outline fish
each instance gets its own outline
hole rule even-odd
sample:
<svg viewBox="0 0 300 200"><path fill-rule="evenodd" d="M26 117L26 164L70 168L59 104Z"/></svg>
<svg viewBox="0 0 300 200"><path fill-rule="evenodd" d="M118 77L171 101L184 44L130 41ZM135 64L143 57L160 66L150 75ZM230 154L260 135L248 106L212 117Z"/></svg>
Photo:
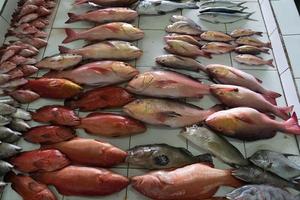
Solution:
<svg viewBox="0 0 300 200"><path fill-rule="evenodd" d="M252 91L246 88L238 86L230 85L216 84L212 84L214 85L210 85L210 90L213 95L221 102L225 105L232 108L237 107L248 107L253 108L259 111L264 112L271 113L285 120L289 119L291 113L293 109L293 106L285 107L280 107L276 105L276 99L270 99L267 95L267 97L263 95Z"/></svg>
<svg viewBox="0 0 300 200"><path fill-rule="evenodd" d="M234 190L226 195L226 198L230 200L245 199L267 200L295 200L299 199L298 196L294 196L287 191L283 189L269 185L246 185Z"/></svg>
<svg viewBox="0 0 300 200"><path fill-rule="evenodd" d="M62 46L59 46L59 51L62 53L70 53L75 54L82 55L84 60L88 59L99 60L111 59L116 60L131 60L139 58L142 55L143 51L139 49L139 48L128 42L122 41L104 41L102 42L101 42L89 45L82 48L76 49L70 49L66 47Z"/></svg>
<svg viewBox="0 0 300 200"><path fill-rule="evenodd" d="M71 23L80 21L84 21L93 22L99 24L109 23L114 22L131 22L135 20L138 16L138 15L136 11L129 8L125 8L119 7L117 8L105 8L87 12L88 13L79 14L79 15L75 13L68 13L68 15L69 19L64 23Z"/></svg>
<svg viewBox="0 0 300 200"><path fill-rule="evenodd" d="M210 154L206 154L195 156L190 152L186 149L181 147L174 147L167 144L150 144L148 145L142 145L136 146L128 150L128 155L125 161L131 165L132 165L141 167L145 169L152 169L150 170L159 169L168 169L177 168L196 163L205 163L213 165L212 158Z"/></svg>
<svg viewBox="0 0 300 200"><path fill-rule="evenodd" d="M37 18L39 19L34 20L29 23L30 25L35 27L39 29L43 29L47 27L49 24L49 20L41 18Z"/></svg>
<svg viewBox="0 0 300 200"><path fill-rule="evenodd" d="M168 40L167 42L166 40L167 46L164 47L165 50L173 54L174 54L187 57L195 58L199 56L202 56L207 58L211 58L211 55L208 53L203 51L197 46L184 41L178 40Z"/></svg>
<svg viewBox="0 0 300 200"><path fill-rule="evenodd" d="M248 160L246 159L245 158L237 148L220 135L213 132L206 128L200 126L194 125L189 127L185 127L180 133L181 137L182 136L192 143L196 145L202 149L210 153L215 156L222 161L232 166L244 166L249 164Z"/></svg>
<svg viewBox="0 0 300 200"><path fill-rule="evenodd" d="M155 60L158 64L171 68L179 69L183 69L191 71L197 71L195 72L202 71L206 72L206 68L204 65L197 61L191 58L187 57L180 56L171 54L166 54L168 55L164 55L156 57Z"/></svg>
<svg viewBox="0 0 300 200"><path fill-rule="evenodd" d="M30 90L25 90L19 89L21 90L17 90L10 92L9 93L10 96L17 101L24 104L26 103L30 103L40 98L40 95Z"/></svg>
<svg viewBox="0 0 300 200"><path fill-rule="evenodd" d="M214 113L207 117L205 124L214 130L220 133L229 137L237 138L242 140L253 141L260 139L266 139L271 138L275 136L277 131L280 131L284 133L297 135L300 134L300 127L298 124L297 117L295 113L293 113L291 118L283 122L277 121L272 119L268 116L252 108L246 107L238 107Z"/></svg>
<svg viewBox="0 0 300 200"><path fill-rule="evenodd" d="M247 45L243 45L235 48L235 52L239 54L246 54L257 55L261 53L264 53L269 54L269 49L267 48L262 47L258 47Z"/></svg>
<svg viewBox="0 0 300 200"><path fill-rule="evenodd" d="M241 45L249 45L257 47L261 47L272 48L271 42L263 42L260 40L256 38L252 37L244 36L246 37L241 37L236 39L235 42L236 44Z"/></svg>
<svg viewBox="0 0 300 200"><path fill-rule="evenodd" d="M82 91L82 87L71 81L65 79L53 78L37 78L39 79L30 80L20 89L26 90L30 90L45 98L60 99L70 98L78 94Z"/></svg>
<svg viewBox="0 0 300 200"><path fill-rule="evenodd" d="M242 64L253 65L259 66L260 65L268 65L274 68L275 68L274 64L273 63L273 59L265 60L263 60L263 58L249 54L241 54L236 56L235 55L234 60Z"/></svg>
<svg viewBox="0 0 300 200"><path fill-rule="evenodd" d="M12 77L10 74L9 74L0 74L0 84L4 84L13 78Z"/></svg>
<svg viewBox="0 0 300 200"><path fill-rule="evenodd" d="M123 111L130 116L136 119L149 124L169 126L169 127L176 128L183 127L197 123L203 122L209 115L222 109L220 105L213 106L213 107L207 110L204 110L201 108L190 104L177 102L175 101L160 99L153 99L149 98L147 99L138 99L130 103L123 107Z"/></svg>
<svg viewBox="0 0 300 200"><path fill-rule="evenodd" d="M201 13L198 15L201 21L202 20L211 23L218 24L222 24L233 23L238 21L250 19L250 17L256 12L246 13L232 13L234 14L227 13L217 12L219 13L213 12L204 12L206 13Z"/></svg>
<svg viewBox="0 0 300 200"><path fill-rule="evenodd" d="M22 136L22 133L15 131L13 131L11 135L3 139L2 141L8 143L14 143L20 140Z"/></svg>
<svg viewBox="0 0 300 200"><path fill-rule="evenodd" d="M38 62L35 66L40 69L47 69L60 71L65 69L73 67L80 63L82 61L82 57L81 55L71 54L59 54L52 56L43 58L42 60Z"/></svg>
<svg viewBox="0 0 300 200"><path fill-rule="evenodd" d="M266 171L258 167L250 165L251 166L243 166L239 168L232 171L232 175L237 178L243 181L253 184L266 184L281 188L293 188L297 190L300 190L300 186L291 182L289 182L286 180L276 175Z"/></svg>
<svg viewBox="0 0 300 200"><path fill-rule="evenodd" d="M227 170L215 169L210 167L206 165L197 163L180 168L170 171L163 171L163 170L151 172L144 175L131 177L131 181L132 187L140 193L152 199L163 200L172 200L176 199L185 200L191 199L196 200L200 200L212 197L216 192L220 186L240 187L242 183L231 175L231 170Z"/></svg>
<svg viewBox="0 0 300 200"><path fill-rule="evenodd" d="M234 30L230 33L230 37L231 36L235 38L237 38L247 36L251 36L255 35L262 36L263 32L257 31L255 31L251 29L250 29L239 28Z"/></svg>
<svg viewBox="0 0 300 200"><path fill-rule="evenodd" d="M25 110L20 108L18 108L15 110L17 111L12 114L11 113L11 117L20 119L27 120L25 121L31 120L31 114Z"/></svg>
<svg viewBox="0 0 300 200"><path fill-rule="evenodd" d="M32 65L38 62L37 61L35 58L27 58L19 55L15 55L8 60L16 64L17 65Z"/></svg>
<svg viewBox="0 0 300 200"><path fill-rule="evenodd" d="M12 70L6 74L0 75L0 79L3 79L3 75L6 76L10 77L8 79L8 80L17 79L15 78L20 78L24 77L24 75L22 71L18 68L16 68Z"/></svg>
<svg viewBox="0 0 300 200"><path fill-rule="evenodd" d="M14 107L18 107L19 104L10 96L3 94L3 96L0 95L0 103L8 104Z"/></svg>
<svg viewBox="0 0 300 200"><path fill-rule="evenodd" d="M35 121L45 123L52 123L57 125L74 126L79 125L80 123L80 119L73 110L70 109L64 106L54 105L48 105L42 107L38 109L34 112L32 114L32 119Z"/></svg>
<svg viewBox="0 0 300 200"><path fill-rule="evenodd" d="M167 26L165 30L167 31L165 32L172 33L182 34L193 35L199 35L203 32L201 28L202 27L197 27L190 25L191 24L187 21L178 21L172 24Z"/></svg>
<svg viewBox="0 0 300 200"><path fill-rule="evenodd" d="M38 10L39 7L36 5L28 4L30 5L25 5L21 7L18 13L18 17L17 17L18 19L25 15L35 12L37 10Z"/></svg>
<svg viewBox="0 0 300 200"><path fill-rule="evenodd" d="M201 8L199 11L199 13L203 13L207 12L214 13L226 13L230 14L233 13L231 14L238 13L245 13L243 12L246 8L247 10L247 7L233 8L224 7L220 6L221 7L209 7Z"/></svg>
<svg viewBox="0 0 300 200"><path fill-rule="evenodd" d="M25 43L30 44L38 49L42 48L46 46L47 46L48 42L44 39L35 37L24 37L20 39L20 41Z"/></svg>
<svg viewBox="0 0 300 200"><path fill-rule="evenodd" d="M180 15L172 15L170 19L171 22L174 23L180 21L184 21L188 22L190 26L198 29L201 30L201 26L191 19L187 17Z"/></svg>
<svg viewBox="0 0 300 200"><path fill-rule="evenodd" d="M84 65L74 68L76 69L62 71L58 72L50 72L44 75L44 77L49 78L64 78L72 81L77 84L95 86L104 86L111 85L123 82L129 80L140 72L134 67L127 63L118 61L111 61L107 60L105 61L100 61L88 63Z"/></svg>
<svg viewBox="0 0 300 200"><path fill-rule="evenodd" d="M1 115L9 115L15 113L17 110L18 109L8 104L2 103L0 103L0 111Z"/></svg>
<svg viewBox="0 0 300 200"><path fill-rule="evenodd" d="M33 174L33 178L42 183L49 185L53 185L57 190L61 194L67 196L100 196L109 195L120 191L126 188L129 184L128 178L105 169L80 166L69 166L54 172L45 172L43 173L39 172Z"/></svg>
<svg viewBox="0 0 300 200"><path fill-rule="evenodd" d="M200 35L201 39L208 41L217 42L229 42L233 40L233 38L229 35L228 34L216 31L208 31L204 32Z"/></svg>
<svg viewBox="0 0 300 200"><path fill-rule="evenodd" d="M149 71L138 75L130 81L126 87L127 90L135 94L155 97L172 98L201 98L205 95L211 94L210 93L209 85L207 85L189 78L181 74L169 71L162 71L156 70L158 71Z"/></svg>
<svg viewBox="0 0 300 200"><path fill-rule="evenodd" d="M110 86L106 87L101 87L90 90L75 97L71 99L67 99L64 104L68 107L72 109L78 109L78 107L80 111L93 111L99 109L112 108L116 108L121 107L134 100L134 97L124 89L120 87L113 86Z"/></svg>
<svg viewBox="0 0 300 200"><path fill-rule="evenodd" d="M13 171L5 176L4 180L13 184L11 184L12 189L16 191L24 200L27 199L42 199L53 200L57 200L56 196L52 192L46 185L36 181L29 176L20 174L16 175Z"/></svg>
<svg viewBox="0 0 300 200"><path fill-rule="evenodd" d="M69 165L70 163L66 156L59 151L57 150L40 150L39 149L35 150L22 152L16 156L9 159L9 161L15 168L16 169L24 173L30 173L39 171L40 172L49 172L58 170L63 168Z"/></svg>
<svg viewBox="0 0 300 200"><path fill-rule="evenodd" d="M29 124L22 119L14 118L13 118L10 123L9 125L9 129L10 128L13 130L22 132L26 131L31 128Z"/></svg>
<svg viewBox="0 0 300 200"><path fill-rule="evenodd" d="M128 41L134 41L142 39L144 36L144 32L140 29L135 27L131 24L122 22L111 22L113 23L109 23L97 26L87 30L79 32L75 32L73 29L67 28L65 30L67 36L63 41L63 43L69 43L73 41L79 40L96 41L110 40L112 39Z"/></svg>
<svg viewBox="0 0 300 200"><path fill-rule="evenodd" d="M16 64L10 61L7 61L0 64L0 72L1 74L6 73L16 68L17 66Z"/></svg>
<svg viewBox="0 0 300 200"><path fill-rule="evenodd" d="M64 154L74 163L84 165L100 167L110 167L124 162L127 155L126 152L108 143L98 141L93 139L77 138L73 138L73 139L66 141L58 143L47 145L42 146L43 149L56 149L60 151Z"/></svg>
<svg viewBox="0 0 300 200"><path fill-rule="evenodd" d="M7 162L2 160L0 160L0 175L3 176L9 172L14 168L14 166Z"/></svg>
<svg viewBox="0 0 300 200"><path fill-rule="evenodd" d="M111 113L99 113L95 112L97 113L91 113L89 114L85 117L81 119L81 123L75 128L80 128L85 130L88 133L93 135L111 137L116 137L127 136L142 133L146 131L146 126L142 123L136 120L129 117Z"/></svg>
<svg viewBox="0 0 300 200"><path fill-rule="evenodd" d="M246 1L240 2L235 2L224 0L210 0L208 1L202 2L200 5L200 7L217 7L222 6L230 8L233 7L241 7L244 3L245 5Z"/></svg>
<svg viewBox="0 0 300 200"><path fill-rule="evenodd" d="M0 159L5 159L13 156L19 153L22 149L21 147L11 144L3 142L0 142Z"/></svg>
<svg viewBox="0 0 300 200"><path fill-rule="evenodd" d="M244 87L256 92L258 92L273 99L275 99L281 96L282 95L278 93L267 89L262 86L262 81L252 75L245 72L236 68L230 67L225 65L215 64L211 64L206 66L206 70L210 77L219 82L223 84L235 85Z"/></svg>
<svg viewBox="0 0 300 200"><path fill-rule="evenodd" d="M0 126L4 126L10 123L11 123L12 119L11 117L4 116L0 115Z"/></svg>
<svg viewBox="0 0 300 200"><path fill-rule="evenodd" d="M7 138L12 137L10 136L18 135L19 133L10 129L10 128L3 126L1 126L0 129L0 139L1 141L6 139Z"/></svg>
<svg viewBox="0 0 300 200"><path fill-rule="evenodd" d="M44 144L53 144L69 140L75 137L75 132L76 131L71 128L65 126L49 125L42 125L44 126L39 126L31 128L30 130L24 133L24 139L29 142L33 143Z"/></svg>
<svg viewBox="0 0 300 200"><path fill-rule="evenodd" d="M17 87L22 86L28 83L28 80L24 78L17 78L19 79L14 79L9 81L4 84L0 85L0 88L5 89L13 88Z"/></svg>
<svg viewBox="0 0 300 200"><path fill-rule="evenodd" d="M267 150L260 150L256 152L248 159L253 163L253 164L265 170L273 173L287 180L292 181L300 176L300 156L291 154L281 153L273 151Z"/></svg>
<svg viewBox="0 0 300 200"><path fill-rule="evenodd" d="M75 5L79 5L90 2L96 4L100 6L107 7L117 7L122 6L127 7L135 3L136 2L138 1L136 0L75 0Z"/></svg>
<svg viewBox="0 0 300 200"><path fill-rule="evenodd" d="M36 13L31 13L26 15L25 15L19 19L16 23L13 24L16 26L18 26L24 23L27 23L32 21L38 19L39 15Z"/></svg>
<svg viewBox="0 0 300 200"><path fill-rule="evenodd" d="M235 48L235 46L227 43L221 42L210 42L206 44L201 47L201 51L202 50L209 53L214 54L221 54L228 53L234 50Z"/></svg>
<svg viewBox="0 0 300 200"><path fill-rule="evenodd" d="M196 3L196 2L191 1L182 3L180 2L175 2L164 0L143 0L145 1L140 1L138 5L137 5L135 9L138 13L140 15L162 15L167 13L170 12L182 9L197 9L199 8Z"/></svg>
<svg viewBox="0 0 300 200"><path fill-rule="evenodd" d="M164 36L165 41L172 40L179 40L187 42L191 44L196 45L200 47L203 45L201 44L193 37L189 35L173 34L169 35Z"/></svg>

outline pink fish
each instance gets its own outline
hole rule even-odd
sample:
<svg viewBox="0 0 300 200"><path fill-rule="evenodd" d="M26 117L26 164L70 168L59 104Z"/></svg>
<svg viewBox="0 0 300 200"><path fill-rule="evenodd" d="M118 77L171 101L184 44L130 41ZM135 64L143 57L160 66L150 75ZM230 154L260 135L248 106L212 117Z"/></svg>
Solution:
<svg viewBox="0 0 300 200"><path fill-rule="evenodd" d="M6 73L10 71L11 70L15 69L17 66L15 63L8 61L1 63L0 66L0 73Z"/></svg>
<svg viewBox="0 0 300 200"><path fill-rule="evenodd" d="M39 15L36 13L32 13L25 15L18 20L18 22L13 25L17 25L16 26L23 24L23 23L27 23L32 21L38 19Z"/></svg>
<svg viewBox="0 0 300 200"><path fill-rule="evenodd" d="M30 103L40 98L40 96L36 93L30 90L15 90L11 92L10 91L9 95L19 102L22 103Z"/></svg>
<svg viewBox="0 0 300 200"><path fill-rule="evenodd" d="M39 29L44 29L49 23L49 21L47 20L41 19L43 18L39 18L29 23L30 25L35 27Z"/></svg>
<svg viewBox="0 0 300 200"><path fill-rule="evenodd" d="M10 77L10 81L11 79L20 78L24 76L24 75L22 71L18 68L16 68L12 70L7 73L7 75L11 76Z"/></svg>
<svg viewBox="0 0 300 200"><path fill-rule="evenodd" d="M26 35L30 35L35 33L39 31L36 27L33 26L28 23L24 23L14 28L12 28L8 29L8 31L6 35L7 36L15 36L20 37Z"/></svg>
<svg viewBox="0 0 300 200"><path fill-rule="evenodd" d="M38 13L39 17L43 17L47 16L51 14L51 11L43 6L39 6L38 10L37 11L37 15Z"/></svg>
<svg viewBox="0 0 300 200"><path fill-rule="evenodd" d="M27 83L28 81L28 80L23 78L19 78L17 79L11 80L7 82L4 84L0 85L0 88L3 89L15 88L16 87L21 86Z"/></svg>
<svg viewBox="0 0 300 200"><path fill-rule="evenodd" d="M23 72L25 78L26 77L30 76L34 74L38 71L38 70L39 69L32 65L23 65L18 68Z"/></svg>
<svg viewBox="0 0 300 200"><path fill-rule="evenodd" d="M0 85L5 83L9 81L10 79L11 81L11 75L9 74L0 74Z"/></svg>
<svg viewBox="0 0 300 200"><path fill-rule="evenodd" d="M21 38L21 41L27 44L30 44L38 49L39 49L46 46L47 45L47 41L43 39L39 38L29 37L23 37L25 38Z"/></svg>
<svg viewBox="0 0 300 200"><path fill-rule="evenodd" d="M18 55L16 55L12 57L8 60L16 64L17 65L31 65L37 63L37 60L34 58L26 58L22 56Z"/></svg>
<svg viewBox="0 0 300 200"><path fill-rule="evenodd" d="M26 5L22 6L18 14L18 17L17 18L19 19L23 16L28 14L33 13L38 9L38 6L30 4L28 5Z"/></svg>
<svg viewBox="0 0 300 200"><path fill-rule="evenodd" d="M19 4L20 6L31 5L41 6L46 4L46 1L44 0L23 0L19 2Z"/></svg>

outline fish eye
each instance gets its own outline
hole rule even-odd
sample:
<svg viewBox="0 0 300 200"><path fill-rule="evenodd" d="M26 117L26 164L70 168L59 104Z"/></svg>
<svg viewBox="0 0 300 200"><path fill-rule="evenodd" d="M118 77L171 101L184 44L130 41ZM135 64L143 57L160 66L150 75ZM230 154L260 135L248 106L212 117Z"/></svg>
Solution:
<svg viewBox="0 0 300 200"><path fill-rule="evenodd" d="M169 162L169 158L165 155L160 155L156 157L154 157L154 163L161 166L166 166Z"/></svg>

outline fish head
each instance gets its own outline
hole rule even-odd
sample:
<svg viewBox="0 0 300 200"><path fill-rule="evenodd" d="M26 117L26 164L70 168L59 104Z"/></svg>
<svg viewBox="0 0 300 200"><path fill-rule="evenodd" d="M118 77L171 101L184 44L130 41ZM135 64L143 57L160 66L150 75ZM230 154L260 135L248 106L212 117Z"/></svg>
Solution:
<svg viewBox="0 0 300 200"><path fill-rule="evenodd" d="M148 114L150 112L150 108L149 105L145 99L137 99L128 104L123 107L123 111L131 116L141 115Z"/></svg>
<svg viewBox="0 0 300 200"><path fill-rule="evenodd" d="M146 166L151 163L153 152L151 148L146 146L140 146L142 147L136 146L138 147L133 148L129 150L128 150L127 154L128 154L126 158L126 162L129 163L136 165L142 166Z"/></svg>
<svg viewBox="0 0 300 200"><path fill-rule="evenodd" d="M215 130L219 132L224 132L231 135L234 135L236 130L240 128L240 121L234 117L235 116L220 114L224 111L219 111L221 112L217 112L208 117L205 122L208 126Z"/></svg>
<svg viewBox="0 0 300 200"><path fill-rule="evenodd" d="M252 163L258 166L263 166L261 167L266 168L270 167L271 164L268 157L270 156L267 155L267 151L261 150L259 151L258 151L252 155L249 159Z"/></svg>
<svg viewBox="0 0 300 200"><path fill-rule="evenodd" d="M256 182L261 179L263 172L262 170L254 166L248 165L250 166L244 166L237 169L233 170L232 175L237 178L243 181L248 182Z"/></svg>
<svg viewBox="0 0 300 200"><path fill-rule="evenodd" d="M139 58L143 53L143 51L137 47L132 44L130 44L130 49L129 47L130 50L128 51L131 51L130 54L131 55L135 58Z"/></svg>
<svg viewBox="0 0 300 200"><path fill-rule="evenodd" d="M137 92L141 92L148 88L153 82L155 78L154 77L151 72L145 72L147 73L140 74L136 76L128 83L127 88L130 91Z"/></svg>
<svg viewBox="0 0 300 200"><path fill-rule="evenodd" d="M171 56L164 55L162 56L156 57L156 59L155 59L157 63L161 64L165 64L169 62L167 61L171 58L168 58ZM166 35L165 37L167 37Z"/></svg>
<svg viewBox="0 0 300 200"><path fill-rule="evenodd" d="M229 85L217 84L212 84L214 85L210 85L210 91L215 95L218 97L223 98L227 98L227 99L231 97L237 97L238 93L239 95L239 91L238 87L233 86Z"/></svg>
<svg viewBox="0 0 300 200"><path fill-rule="evenodd" d="M208 73L214 77L226 77L229 73L230 75L230 70L220 65L215 65L217 66L213 65L208 65L206 69Z"/></svg>
<svg viewBox="0 0 300 200"><path fill-rule="evenodd" d="M121 62L114 62L116 63L112 65L112 70L116 75L125 79L129 79L139 74L139 72L138 70L127 63Z"/></svg>
<svg viewBox="0 0 300 200"><path fill-rule="evenodd" d="M144 37L144 31L143 31L140 29L135 27L131 24L124 23L122 26L122 28L126 34L130 35L134 35L135 37L142 38Z"/></svg>
<svg viewBox="0 0 300 200"><path fill-rule="evenodd" d="M256 187L252 187L251 185L247 186L244 186L235 190L234 190L226 195L226 198L230 200L250 200L265 199L263 198L258 198L261 191L259 191Z"/></svg>
<svg viewBox="0 0 300 200"><path fill-rule="evenodd" d="M166 42L170 48L171 47L173 49L180 49L184 47L184 45L186 42L179 40L170 40L166 41Z"/></svg>

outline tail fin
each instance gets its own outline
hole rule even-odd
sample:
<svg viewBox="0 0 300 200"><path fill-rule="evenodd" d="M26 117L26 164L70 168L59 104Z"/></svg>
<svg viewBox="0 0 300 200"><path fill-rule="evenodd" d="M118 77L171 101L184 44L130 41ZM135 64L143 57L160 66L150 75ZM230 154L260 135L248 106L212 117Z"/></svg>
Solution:
<svg viewBox="0 0 300 200"><path fill-rule="evenodd" d="M59 49L60 53L68 53L71 49L67 47L63 46L59 46Z"/></svg>
<svg viewBox="0 0 300 200"><path fill-rule="evenodd" d="M256 12L250 12L252 13L248 13L245 18L246 19L253 21L259 21L256 19L249 18Z"/></svg>
<svg viewBox="0 0 300 200"><path fill-rule="evenodd" d="M274 64L273 63L273 59L270 59L266 61L266 64L274 68L275 68Z"/></svg>
<svg viewBox="0 0 300 200"><path fill-rule="evenodd" d="M243 7L241 6L247 2L245 1L239 3L235 6L241 7Z"/></svg>
<svg viewBox="0 0 300 200"><path fill-rule="evenodd" d="M68 15L69 19L64 23L70 23L75 22L80 20L80 16L75 14L76 13L68 13Z"/></svg>
<svg viewBox="0 0 300 200"><path fill-rule="evenodd" d="M267 46L265 47L272 48L272 46L271 42L267 42L266 45Z"/></svg>
<svg viewBox="0 0 300 200"><path fill-rule="evenodd" d="M277 106L277 104L276 99L271 97L267 95L262 94L262 95L264 98L266 100L272 104L276 106Z"/></svg>
<svg viewBox="0 0 300 200"><path fill-rule="evenodd" d="M260 48L260 51L267 54L271 54L269 52L269 49L267 48Z"/></svg>
<svg viewBox="0 0 300 200"><path fill-rule="evenodd" d="M287 107L280 107L277 109L276 110L276 115L280 117L285 120L289 119L290 118L290 114L293 110L294 106L291 106Z"/></svg>
<svg viewBox="0 0 300 200"><path fill-rule="evenodd" d="M255 35L262 36L263 36L263 32L256 32Z"/></svg>
<svg viewBox="0 0 300 200"><path fill-rule="evenodd" d="M88 0L75 0L74 5L78 5L83 4L88 2Z"/></svg>
<svg viewBox="0 0 300 200"><path fill-rule="evenodd" d="M63 41L62 43L68 43L73 41L77 39L77 34L73 29L67 28L65 30L67 36Z"/></svg>
<svg viewBox="0 0 300 200"><path fill-rule="evenodd" d="M224 179L224 185L236 188L240 187L245 184L240 180L236 178L232 175L232 170L226 170L227 174L228 173L226 177Z"/></svg>
<svg viewBox="0 0 300 200"><path fill-rule="evenodd" d="M281 94L277 93L273 91L267 91L263 94L271 98L275 99L281 97Z"/></svg>
<svg viewBox="0 0 300 200"><path fill-rule="evenodd" d="M185 8L193 9L197 9L200 7L196 5L198 4L197 3L193 1L189 1L191 2L187 2Z"/></svg>
<svg viewBox="0 0 300 200"><path fill-rule="evenodd" d="M282 130L283 131L287 133L288 133L296 135L300 135L300 125L299 127L297 116L295 112L292 115L292 117L288 119L288 120L283 123L283 127L284 126Z"/></svg>
<svg viewBox="0 0 300 200"><path fill-rule="evenodd" d="M212 58L211 53L203 51L204 50L200 50L199 55L210 59Z"/></svg>

